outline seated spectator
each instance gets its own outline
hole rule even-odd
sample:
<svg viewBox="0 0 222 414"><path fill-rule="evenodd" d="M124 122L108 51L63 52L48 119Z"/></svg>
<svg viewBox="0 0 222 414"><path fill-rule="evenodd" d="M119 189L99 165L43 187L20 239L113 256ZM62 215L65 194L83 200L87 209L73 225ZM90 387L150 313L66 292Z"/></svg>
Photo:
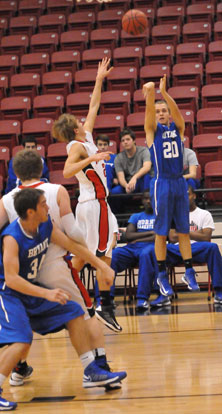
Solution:
<svg viewBox="0 0 222 414"><path fill-rule="evenodd" d="M196 179L198 162L196 155L194 151L188 148L184 148L183 159L183 169L184 167L183 173L183 177L187 180L187 184L193 188L194 190L200 187L200 180Z"/></svg>
<svg viewBox="0 0 222 414"><path fill-rule="evenodd" d="M117 247L113 250L111 266L116 273L120 272L130 267L139 266L137 297L137 308L147 309L149 305L147 301L148 292L150 294L155 273L158 271L157 262L153 265L154 260L149 254L150 250L154 251L154 243L155 235L153 230L154 226L155 217L151 205L149 191L144 191L142 201L144 207L144 211L132 215L129 219L126 231L126 239L128 244L122 247ZM146 294L144 297L144 290ZM148 273L150 277L147 277Z"/></svg>
<svg viewBox="0 0 222 414"><path fill-rule="evenodd" d="M9 161L8 172L8 179L6 188L5 193L6 194L16 187L21 183L15 174L13 168L13 158ZM37 151L37 142L35 138L30 136L26 138L25 138L22 143L24 149ZM46 163L44 159L45 158L42 158L43 168L42 177L40 177L46 181L49 181L49 171Z"/></svg>
<svg viewBox="0 0 222 414"><path fill-rule="evenodd" d="M207 263L208 270L211 276L213 288L215 293L214 300L215 304L222 305L222 258L217 244L210 241L211 239L212 233L215 228L211 213L196 206L196 195L192 187L189 185L190 225L190 236L193 261L197 263ZM167 264L175 266L182 263L182 259L179 248L177 234L175 230L171 230L169 236L170 242L167 246ZM160 294L157 299L150 303L151 306L163 306L168 302L169 304L169 298ZM186 283L183 275L182 280Z"/></svg>
<svg viewBox="0 0 222 414"><path fill-rule="evenodd" d="M119 184L111 189L111 194L117 194L138 192L142 192L146 189L149 189L151 177L150 173L151 169L150 153L147 147L136 146L135 139L135 135L132 130L128 128L124 128L120 134L120 138L123 149L123 151L118 154L115 159L115 169Z"/></svg>
<svg viewBox="0 0 222 414"><path fill-rule="evenodd" d="M107 184L109 191L116 185L118 184L118 179L116 178L116 174L115 170L114 161L116 157L116 154L110 154L110 158L108 161L104 160L105 164L107 181ZM105 134L101 134L96 137L96 145L99 151L100 152L104 152L109 151L109 146L110 142L109 137Z"/></svg>

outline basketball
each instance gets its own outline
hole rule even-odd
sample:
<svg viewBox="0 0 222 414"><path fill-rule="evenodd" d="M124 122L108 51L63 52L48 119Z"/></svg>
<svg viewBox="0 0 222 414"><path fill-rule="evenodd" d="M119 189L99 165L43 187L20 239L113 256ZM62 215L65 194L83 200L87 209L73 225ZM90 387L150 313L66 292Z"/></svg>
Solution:
<svg viewBox="0 0 222 414"><path fill-rule="evenodd" d="M131 9L125 13L122 19L122 26L123 30L129 34L134 35L142 34L146 29L148 27L148 23L146 15L141 11L135 9Z"/></svg>

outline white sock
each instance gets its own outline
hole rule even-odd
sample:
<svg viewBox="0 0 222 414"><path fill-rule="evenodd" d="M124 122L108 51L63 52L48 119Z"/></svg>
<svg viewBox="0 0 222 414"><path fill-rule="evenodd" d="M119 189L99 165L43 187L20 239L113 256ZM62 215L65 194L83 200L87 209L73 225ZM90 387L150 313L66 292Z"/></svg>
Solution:
<svg viewBox="0 0 222 414"><path fill-rule="evenodd" d="M93 351L93 353L95 357L104 356L106 355L106 352L104 348L95 348Z"/></svg>
<svg viewBox="0 0 222 414"><path fill-rule="evenodd" d="M80 354L80 359L84 369L91 363L95 360L94 356L92 351L89 351L85 353L81 355Z"/></svg>
<svg viewBox="0 0 222 414"><path fill-rule="evenodd" d="M0 388L2 386L6 378L7 377L2 374L0 374Z"/></svg>

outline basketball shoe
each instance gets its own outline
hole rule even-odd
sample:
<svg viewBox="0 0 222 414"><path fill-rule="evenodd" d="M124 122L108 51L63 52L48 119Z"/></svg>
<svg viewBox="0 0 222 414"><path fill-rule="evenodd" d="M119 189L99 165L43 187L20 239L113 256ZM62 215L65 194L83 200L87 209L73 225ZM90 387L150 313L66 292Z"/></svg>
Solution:
<svg viewBox="0 0 222 414"><path fill-rule="evenodd" d="M114 383L118 383L126 377L127 375L125 371L119 372L113 372L107 371L101 368L97 365L96 361L92 361L87 367L84 371L83 382L83 388L103 387L109 384Z"/></svg>
<svg viewBox="0 0 222 414"><path fill-rule="evenodd" d="M158 273L157 282L158 286L159 284L161 294L165 296L172 296L174 293L172 288L169 282L169 279L166 271L163 271Z"/></svg>
<svg viewBox="0 0 222 414"><path fill-rule="evenodd" d="M106 371L112 372L112 371L108 363L105 355L101 355L103 356L97 356L95 357L95 361L98 366ZM105 385L106 392L107 391L120 389L122 386L121 382L117 383L113 383Z"/></svg>
<svg viewBox="0 0 222 414"><path fill-rule="evenodd" d="M9 384L12 386L20 386L24 384L24 379L28 379L32 375L33 369L30 365L29 367L26 361L22 363L20 362L19 362L12 372L9 380Z"/></svg>
<svg viewBox="0 0 222 414"><path fill-rule="evenodd" d="M196 292L200 290L200 288L197 282L196 281L195 272L193 268L188 268L190 269L186 269L184 276L182 277L182 281L186 284L187 284L189 290Z"/></svg>
<svg viewBox="0 0 222 414"><path fill-rule="evenodd" d="M11 402L1 397L2 391L3 391L0 387L0 411L8 411L16 409L17 405L17 403L13 402Z"/></svg>
<svg viewBox="0 0 222 414"><path fill-rule="evenodd" d="M161 294L156 298L156 299L150 302L150 306L153 307L162 307L171 305L171 302L169 296L165 296Z"/></svg>
<svg viewBox="0 0 222 414"><path fill-rule="evenodd" d="M116 320L112 305L101 305L96 308L95 312L97 319L98 319L110 329L114 331L115 332L120 332L122 331L122 327L118 324L117 320Z"/></svg>

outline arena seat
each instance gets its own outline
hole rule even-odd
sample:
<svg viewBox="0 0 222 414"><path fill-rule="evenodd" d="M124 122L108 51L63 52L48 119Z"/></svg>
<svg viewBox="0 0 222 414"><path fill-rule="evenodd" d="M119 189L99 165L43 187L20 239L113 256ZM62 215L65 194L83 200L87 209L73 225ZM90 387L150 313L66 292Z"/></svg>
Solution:
<svg viewBox="0 0 222 414"><path fill-rule="evenodd" d="M179 63L174 65L172 69L172 74L173 86L195 86L200 89L202 85L203 79L203 65L200 63L189 62L185 63Z"/></svg>
<svg viewBox="0 0 222 414"><path fill-rule="evenodd" d="M65 161L67 157L66 144L67 143L53 143L48 146L47 163L49 170L50 171L59 170L63 170Z"/></svg>
<svg viewBox="0 0 222 414"><path fill-rule="evenodd" d="M126 121L126 117L130 112L130 93L129 91L119 90L121 91L116 90L114 91L107 91L102 93L101 97L100 110L100 114L108 114L112 113L116 114L118 113L124 116L124 120Z"/></svg>
<svg viewBox="0 0 222 414"><path fill-rule="evenodd" d="M88 44L89 36L88 32L85 30L70 30L72 31L63 32L61 35L60 42L60 46L62 51L68 50L77 51L81 52L86 49Z"/></svg>
<svg viewBox="0 0 222 414"><path fill-rule="evenodd" d="M64 14L67 18L69 14L72 13L73 4L72 1L68 0L47 0L47 12L53 14Z"/></svg>
<svg viewBox="0 0 222 414"><path fill-rule="evenodd" d="M36 52L45 53L51 54L57 50L58 45L59 41L58 34L56 33L39 33L32 36L31 35L30 44L30 52Z"/></svg>
<svg viewBox="0 0 222 414"><path fill-rule="evenodd" d="M22 73L18 74L12 75L10 85L10 95L13 96L27 96L31 98L33 100L34 97L39 94L40 82L40 75L35 73Z"/></svg>
<svg viewBox="0 0 222 414"><path fill-rule="evenodd" d="M194 23L188 23L184 24L182 29L183 43L190 42L196 42L205 43L206 47L211 40L211 24L202 22L196 22Z"/></svg>
<svg viewBox="0 0 222 414"><path fill-rule="evenodd" d="M103 114L97 116L94 127L94 137L99 134L104 133L102 134L106 134L109 136L110 140L113 140L117 142L117 146L119 143L119 135L124 126L124 119L122 115L108 114Z"/></svg>
<svg viewBox="0 0 222 414"><path fill-rule="evenodd" d="M95 81L97 72L97 69L96 68L92 68L90 69L81 69L83 70L76 71L75 76L74 83L76 92L91 92L94 88ZM102 88L103 90L103 85Z"/></svg>
<svg viewBox="0 0 222 414"><path fill-rule="evenodd" d="M215 10L214 9L214 4L209 4L210 2L208 3L192 4L187 6L187 13L186 11L187 19L187 23L205 22L209 22L211 24L213 23Z"/></svg>
<svg viewBox="0 0 222 414"><path fill-rule="evenodd" d="M62 94L65 98L70 92L71 94L72 77L72 73L68 71L50 71L52 72L47 72L43 74L42 81L42 93L45 94L55 93L56 94Z"/></svg>
<svg viewBox="0 0 222 414"><path fill-rule="evenodd" d="M68 30L84 30L88 32L89 33L94 29L95 23L95 15L96 14L91 11L79 11L81 12L76 12L69 15L68 18Z"/></svg>
<svg viewBox="0 0 222 414"><path fill-rule="evenodd" d="M222 59L219 61L213 61L206 63L206 69L205 67L206 75L206 83L209 84L215 84L222 83L222 69L221 65L222 63Z"/></svg>
<svg viewBox="0 0 222 414"><path fill-rule="evenodd" d="M93 49L88 49L83 51L82 54L82 67L83 69L94 68L98 68L98 64L103 58L107 58L111 59L112 55L111 50L106 48L91 48Z"/></svg>
<svg viewBox="0 0 222 414"><path fill-rule="evenodd" d="M53 119L49 118L31 118L33 119L28 119L23 122L22 129L22 135L23 139L30 135L34 137L39 145L43 145L47 152L48 145L49 146L52 142L51 131L53 123Z"/></svg>
<svg viewBox="0 0 222 414"><path fill-rule="evenodd" d="M219 135L221 131L222 119L222 108L220 107L215 107L213 108L204 108L200 109L197 113L197 128L198 134L207 133L219 133Z"/></svg>
<svg viewBox="0 0 222 414"><path fill-rule="evenodd" d="M182 109L191 109L195 114L197 111L199 106L198 102L199 98L199 92L197 87L193 86L176 86L171 88L170 89L169 87L168 92L172 98L176 101L177 105Z"/></svg>
<svg viewBox="0 0 222 414"><path fill-rule="evenodd" d="M51 69L54 71L70 71L74 77L75 72L79 69L80 60L81 60L79 51L75 51L67 50L65 51L60 51L52 53L51 58Z"/></svg>
<svg viewBox="0 0 222 414"><path fill-rule="evenodd" d="M165 45L157 44L159 45L154 45L146 46L144 56L145 61L145 65L157 64L172 66L174 57L174 49L172 45Z"/></svg>
<svg viewBox="0 0 222 414"><path fill-rule="evenodd" d="M152 65L142 66L140 69L140 86L142 89L143 84L149 81L151 81L155 83L155 88L159 87L160 80L163 76L165 73L167 76L167 87L169 87L170 81L170 67L167 65L158 64Z"/></svg>
<svg viewBox="0 0 222 414"><path fill-rule="evenodd" d="M1 118L5 120L9 120L9 119L23 122L25 119L29 118L29 113L31 109L31 101L29 97L19 96L7 97L2 99L1 101L0 108Z"/></svg>
<svg viewBox="0 0 222 414"><path fill-rule="evenodd" d="M79 116L85 116L88 114L91 97L92 94L89 92L79 92L71 94L67 95L66 106L67 112L74 115Z"/></svg>
<svg viewBox="0 0 222 414"><path fill-rule="evenodd" d="M64 105L64 97L60 95L52 94L42 94L44 95L37 96L34 98L33 105L33 113L34 117L38 118L38 117L42 118L46 117L54 119L57 119L62 113L62 112Z"/></svg>
<svg viewBox="0 0 222 414"><path fill-rule="evenodd" d="M122 23L122 18L124 14L124 10L120 9L110 9L106 10L103 10L98 12L97 19L97 26L99 29L104 28L111 28L118 29L118 30L120 34Z"/></svg>
<svg viewBox="0 0 222 414"><path fill-rule="evenodd" d="M8 54L12 55L15 54L19 56L20 56L25 53L26 53L29 45L29 37L26 35L10 35L6 36L3 36L1 40L1 54Z"/></svg>
<svg viewBox="0 0 222 414"><path fill-rule="evenodd" d="M133 93L136 88L137 74L137 70L135 67L127 66L117 66L119 67L114 67L107 77L107 89L108 91L113 90L128 90L130 93L133 97Z"/></svg>
<svg viewBox="0 0 222 414"><path fill-rule="evenodd" d="M20 0L18 3L18 15L21 16L34 16L39 17L44 13L45 7L45 0L32 0L30 3L30 0Z"/></svg>
<svg viewBox="0 0 222 414"><path fill-rule="evenodd" d="M141 47L137 46L121 46L123 47L116 48L114 49L113 54L113 64L115 67L118 66L133 66L137 68L137 70L139 70L142 60L143 56L143 52Z"/></svg>
<svg viewBox="0 0 222 414"><path fill-rule="evenodd" d="M49 60L49 55L48 53L44 53L40 52L42 53L31 53L22 55L21 60L20 67L20 71L23 73L38 73L42 77L43 73L47 71L49 66L50 61Z"/></svg>
<svg viewBox="0 0 222 414"><path fill-rule="evenodd" d="M7 146L12 152L13 147L18 144L21 131L21 124L19 121L15 120L0 120L0 145L3 146Z"/></svg>
<svg viewBox="0 0 222 414"><path fill-rule="evenodd" d="M217 40L219 41L214 41L209 43L208 49L209 55L209 61L222 60L222 40Z"/></svg>
<svg viewBox="0 0 222 414"><path fill-rule="evenodd" d="M91 35L91 48L105 48L110 49L112 50L118 46L119 34L118 30L113 28L102 28L98 29L92 30Z"/></svg>
<svg viewBox="0 0 222 414"><path fill-rule="evenodd" d="M202 171L204 172L204 168L207 162L209 162L219 160L217 161L222 160L222 134L218 134L213 133L209 134L203 134L195 135L193 139L193 151L194 149L197 155L198 161L201 166Z"/></svg>
<svg viewBox="0 0 222 414"><path fill-rule="evenodd" d="M39 17L38 26L39 33L56 33L61 34L64 30L66 23L66 19L64 14L46 14L48 15L43 15Z"/></svg>
<svg viewBox="0 0 222 414"><path fill-rule="evenodd" d="M166 24L175 24L181 26L183 22L184 18L184 6L172 5L171 6L167 6L159 7L157 10L157 25Z"/></svg>
<svg viewBox="0 0 222 414"><path fill-rule="evenodd" d="M206 47L204 43L202 42L190 42L188 43L181 43L177 45L176 52L176 59L177 63L188 63L186 62L204 63L206 59Z"/></svg>
<svg viewBox="0 0 222 414"><path fill-rule="evenodd" d="M35 32L37 25L36 17L34 16L18 16L10 19L9 26L9 33L12 35L25 35L30 36L35 33Z"/></svg>
<svg viewBox="0 0 222 414"><path fill-rule="evenodd" d="M203 108L216 107L222 107L222 83L218 84L212 84L203 86L201 91L202 101L202 106Z"/></svg>

